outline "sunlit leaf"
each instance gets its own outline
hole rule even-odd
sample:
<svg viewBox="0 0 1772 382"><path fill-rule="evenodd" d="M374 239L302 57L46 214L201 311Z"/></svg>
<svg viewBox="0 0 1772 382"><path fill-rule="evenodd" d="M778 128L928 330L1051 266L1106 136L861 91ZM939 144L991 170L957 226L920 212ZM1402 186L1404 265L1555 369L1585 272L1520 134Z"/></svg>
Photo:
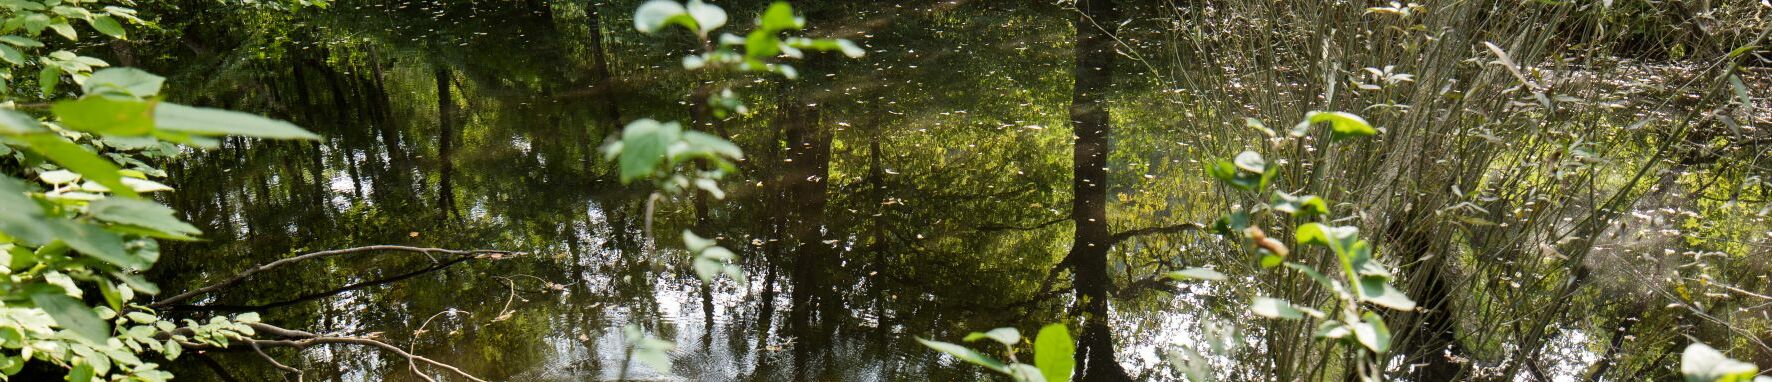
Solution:
<svg viewBox="0 0 1772 382"><path fill-rule="evenodd" d="M1703 343L1693 342L1684 349L1681 356L1681 372L1686 382L1747 382L1752 381L1758 373L1758 369L1755 365L1730 358L1719 351Z"/></svg>
<svg viewBox="0 0 1772 382"><path fill-rule="evenodd" d="M179 219L171 208L150 201L134 199L108 198L89 204L88 210L95 218L112 223L134 225L176 235L192 236L202 233L199 229Z"/></svg>
<svg viewBox="0 0 1772 382"><path fill-rule="evenodd" d="M686 5L685 10L698 24L701 33L705 34L724 25L728 19L727 13L719 7L714 5L705 3L701 0L690 0Z"/></svg>
<svg viewBox="0 0 1772 382"><path fill-rule="evenodd" d="M992 370L1005 373L1008 371L1005 365L1001 362L990 357L977 352L969 348L955 344L918 338L917 341L925 346L949 355L966 362L986 367Z"/></svg>
<svg viewBox="0 0 1772 382"><path fill-rule="evenodd" d="M1074 343L1065 326L1061 324L1050 324L1043 327L1037 334L1034 345L1034 364L1047 381L1061 382L1070 380L1075 366L1074 350Z"/></svg>
<svg viewBox="0 0 1772 382"><path fill-rule="evenodd" d="M218 136L227 135L279 139L298 139L313 140L321 137L291 123L242 112L217 109L193 107L162 102L155 109L155 122L158 129L195 135Z"/></svg>
<svg viewBox="0 0 1772 382"><path fill-rule="evenodd" d="M165 81L164 77L158 76L139 69L131 68L107 68L95 71L82 85L82 91L87 94L120 94L138 97L150 97L158 95Z"/></svg>
<svg viewBox="0 0 1772 382"><path fill-rule="evenodd" d="M56 102L51 109L60 119L62 126L75 130L107 135L122 136L136 136L149 134L155 127L154 104L148 101L121 99L94 96L68 101Z"/></svg>
<svg viewBox="0 0 1772 382"><path fill-rule="evenodd" d="M118 166L89 150L54 134L30 134L19 137L39 153L67 169L79 173L88 179L112 189L114 193L129 197L137 196L135 192L122 183Z"/></svg>
<svg viewBox="0 0 1772 382"><path fill-rule="evenodd" d="M986 332L974 332L967 335L963 340L967 342L972 342L981 339L988 338L1005 345L1013 345L1020 342L1021 336L1017 329L1010 327L1005 327L1001 328L996 328Z"/></svg>
<svg viewBox="0 0 1772 382"><path fill-rule="evenodd" d="M1226 279L1225 275L1215 270L1207 268L1194 267L1179 271L1169 272L1165 274L1166 277L1176 280L1183 280L1192 279L1214 281L1222 281Z"/></svg>
<svg viewBox="0 0 1772 382"><path fill-rule="evenodd" d="M44 284L30 285L29 293L32 302L49 314L58 326L68 330L93 343L102 344L109 338L112 330L110 324L99 318L90 308L80 301L68 296L61 288Z"/></svg>
<svg viewBox="0 0 1772 382"><path fill-rule="evenodd" d="M88 19L88 22L93 28L101 33L120 40L127 40L126 32L122 25L115 19L107 15L98 15Z"/></svg>
<svg viewBox="0 0 1772 382"><path fill-rule="evenodd" d="M1268 297L1255 297L1252 302L1250 309L1252 313L1262 317L1286 319L1299 319L1303 317L1303 312L1287 301Z"/></svg>

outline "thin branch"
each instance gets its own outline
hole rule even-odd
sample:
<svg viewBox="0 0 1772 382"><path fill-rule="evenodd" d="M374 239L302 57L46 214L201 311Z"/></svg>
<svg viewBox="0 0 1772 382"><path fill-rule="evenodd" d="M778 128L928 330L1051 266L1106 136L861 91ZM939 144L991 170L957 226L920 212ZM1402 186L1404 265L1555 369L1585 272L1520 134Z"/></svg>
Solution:
<svg viewBox="0 0 1772 382"><path fill-rule="evenodd" d="M475 258L465 256L428 267L403 274L380 279L356 283L325 291L304 295L288 300L255 305L229 305L213 304L199 305L179 304L164 306L163 310L226 312L260 311L287 306L335 295L354 290L377 286L404 280L437 271Z"/></svg>
<svg viewBox="0 0 1772 382"><path fill-rule="evenodd" d="M475 382L487 382L451 365L412 353L393 345L368 337L325 336L303 331L288 329L261 323L247 324L258 333L278 337L282 339L243 339L233 343L226 347L194 342L180 341L180 345L189 350L240 350L242 344L253 349L260 349L264 347L285 347L304 349L317 345L332 344L347 344L374 347L406 358L414 364L421 363L449 371ZM420 377L428 381L435 380L421 373Z"/></svg>
<svg viewBox="0 0 1772 382"><path fill-rule="evenodd" d="M1188 231L1205 229L1205 226L1197 223L1184 223L1168 226L1151 227L1138 229L1117 233L1112 236L1112 243L1117 244L1131 238L1141 236L1156 234L1161 234L1176 233Z"/></svg>
<svg viewBox="0 0 1772 382"><path fill-rule="evenodd" d="M1034 230L1044 228L1052 225L1071 220L1071 217L1063 217L1030 226L1003 225L991 224L983 225L976 228L977 231L986 232L993 231L1012 230L1023 231Z"/></svg>
<svg viewBox="0 0 1772 382"><path fill-rule="evenodd" d="M306 260L331 256L378 251L403 251L429 255L438 253L465 256L504 255L505 254L522 254L518 252L495 250L458 250L390 245L367 246L310 253L262 264L242 272L224 281L160 300L148 305L149 307L160 308L190 299L197 296L235 285L258 273L282 267Z"/></svg>

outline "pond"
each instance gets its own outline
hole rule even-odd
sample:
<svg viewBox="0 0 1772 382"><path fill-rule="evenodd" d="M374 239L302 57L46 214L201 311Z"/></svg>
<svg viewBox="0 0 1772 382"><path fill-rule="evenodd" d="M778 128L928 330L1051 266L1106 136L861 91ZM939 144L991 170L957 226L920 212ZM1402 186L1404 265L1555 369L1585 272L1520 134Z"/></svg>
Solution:
<svg viewBox="0 0 1772 382"><path fill-rule="evenodd" d="M801 81L739 81L755 111L709 126L744 147L747 156L720 198L681 196L659 202L651 236L643 225L648 187L621 185L596 148L623 123L641 117L682 120L690 112L678 95L700 81L673 65L685 39L642 35L626 27L633 4L525 6L413 2L339 2L331 12L305 14L293 39L255 54L275 56L210 73L187 73L171 80L205 90L174 97L285 118L326 137L319 144L233 140L168 169L179 190L168 202L207 233L203 242L170 244L153 278L168 290L193 289L255 265L307 252L379 244L525 252L511 257L469 259L396 252L357 253L276 270L174 308L173 312L261 312L271 323L323 333L372 334L492 380L535 381L613 380L623 370L623 326L634 324L677 344L671 376L637 364L626 373L640 380L956 380L982 377L917 344L915 337L956 339L970 331L1061 322L1073 297L1052 270L1072 246L1070 105L1072 12L1053 6L1022 8L975 4L813 6L805 10L820 30L844 31L869 49L860 60L824 54L800 66ZM1168 154L1116 159L1109 219L1117 230L1179 224L1199 214L1176 205L1196 197L1179 184L1204 184L1181 141L1199 133L1164 127L1127 132L1126 145L1164 146ZM1185 316L1146 314L1190 300L1139 294L1111 319L1123 361L1136 372L1152 372L1160 346L1192 331ZM403 360L364 348L322 347L285 360L323 380L417 380ZM702 282L689 267L676 234L690 227L736 251L749 282ZM278 371L251 353L211 356L229 378L198 362L182 366L180 380L273 380ZM1211 237L1187 233L1137 244L1146 258L1174 257ZM762 4L727 5L734 15L753 14ZM1160 119L1128 116L1121 124L1150 125Z"/></svg>
<svg viewBox="0 0 1772 382"><path fill-rule="evenodd" d="M1675 379L1681 349L1707 342L1752 362L1772 363L1767 327L1772 186L1763 92L1772 85L1762 34L1741 26L1634 25L1668 17L1626 17L1564 2L1359 5L1351 2L1135 1L1018 4L985 1L815 2L796 4L810 36L852 39L866 55L811 52L790 60L798 75L685 69L683 57L705 49L689 32L647 34L634 30L637 1L341 1L323 8L203 3L143 7L182 19L134 43L111 46L120 64L166 74L169 101L250 112L293 122L324 137L312 142L229 139L164 164L171 191L158 198L204 232L199 242L162 241L163 256L147 275L166 292L195 290L277 260L322 251L382 245L493 251L469 255L372 249L303 261L165 307L165 318L256 312L269 324L324 334L372 337L491 381L811 381L988 380L992 374L919 344L1010 326L1030 335L1045 324L1068 324L1083 368L1100 380L1185 380L1178 364L1207 365L1223 380L1351 380L1365 368L1398 380L1557 381ZM356 381L462 379L378 348L322 344L311 348L201 353L169 364L182 381L278 380L287 376L271 357L317 380ZM626 182L603 150L631 121L672 120L735 143L745 155L714 191L660 192L650 181ZM689 230L733 251L742 277L699 278L682 238ZM628 327L674 344L669 371L629 360ZM767 1L722 1L735 31L749 30ZM1323 309L1286 311L1300 322L1257 308L1270 295ZM706 105L732 89L749 112L720 116ZM1175 350L1234 346L1195 361L1175 362ZM1168 275L1197 266L1215 270L1213 283ZM1751 18L1719 11L1691 22L1746 22ZM1648 31L1718 31L1664 38ZM1718 9L1760 8L1740 1Z"/></svg>

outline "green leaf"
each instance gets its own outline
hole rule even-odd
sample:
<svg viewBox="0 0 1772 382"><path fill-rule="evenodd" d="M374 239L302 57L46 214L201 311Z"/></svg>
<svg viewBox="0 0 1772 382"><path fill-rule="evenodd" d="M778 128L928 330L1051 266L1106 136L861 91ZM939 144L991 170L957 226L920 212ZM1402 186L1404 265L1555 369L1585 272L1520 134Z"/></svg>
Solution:
<svg viewBox="0 0 1772 382"><path fill-rule="evenodd" d="M683 129L676 122L663 123L650 119L643 118L630 123L624 128L618 161L621 182L625 184L635 179L651 176L655 168L666 159L665 155L670 146L681 139Z"/></svg>
<svg viewBox="0 0 1772 382"><path fill-rule="evenodd" d="M26 48L44 47L43 43L35 39L16 35L7 35L3 36L0 36L0 42Z"/></svg>
<svg viewBox="0 0 1772 382"><path fill-rule="evenodd" d="M173 209L154 202L135 199L108 198L90 203L87 210L97 219L113 223L139 226L175 235L192 236L200 234L200 230L176 217Z"/></svg>
<svg viewBox="0 0 1772 382"><path fill-rule="evenodd" d="M43 95L48 96L54 93L63 73L59 66L55 65L43 65L38 77L40 90Z"/></svg>
<svg viewBox="0 0 1772 382"><path fill-rule="evenodd" d="M986 367L994 371L1001 373L1006 373L1009 371L1003 363L966 347L955 344L937 341L926 340L918 337L916 340L925 346L949 355L966 362Z"/></svg>
<svg viewBox="0 0 1772 382"><path fill-rule="evenodd" d="M736 159L743 159L743 152L737 145L721 137L694 130L688 130L683 133L682 140L695 150L703 152L710 152L727 158Z"/></svg>
<svg viewBox="0 0 1772 382"><path fill-rule="evenodd" d="M688 15L688 10L682 5L673 1L663 0L651 0L638 7L634 16L635 28L640 32L649 34L654 33L678 19L688 19L692 24L694 19ZM685 25L693 29L697 29L692 25Z"/></svg>
<svg viewBox="0 0 1772 382"><path fill-rule="evenodd" d="M1300 310L1288 301L1266 297L1255 297L1251 303L1250 309L1252 313L1262 317L1286 319L1298 319L1302 318L1304 312Z"/></svg>
<svg viewBox="0 0 1772 382"><path fill-rule="evenodd" d="M1416 308L1416 303L1407 297L1405 293L1397 289L1381 277L1360 277L1360 300L1394 309L1407 311Z"/></svg>
<svg viewBox="0 0 1772 382"><path fill-rule="evenodd" d="M746 49L745 53L746 57L757 59L769 58L781 53L779 45L780 41L773 33L765 29L758 29L748 34L746 38Z"/></svg>
<svg viewBox="0 0 1772 382"><path fill-rule="evenodd" d="M1388 351L1392 336L1385 323L1381 317L1372 312L1366 312L1363 316L1363 321L1352 325L1353 334L1360 343L1377 353L1382 354Z"/></svg>
<svg viewBox="0 0 1772 382"><path fill-rule="evenodd" d="M52 317L57 325L97 344L104 344L109 337L111 332L111 326L95 314L90 308L80 301L68 296L61 288L42 284L31 285L30 296L32 301Z"/></svg>
<svg viewBox="0 0 1772 382"><path fill-rule="evenodd" d="M7 135L19 135L37 133L46 131L40 122L34 118L24 113L11 109L0 109L0 134Z"/></svg>
<svg viewBox="0 0 1772 382"><path fill-rule="evenodd" d="M1170 272L1164 275L1170 279L1179 280L1196 279L1200 280L1217 281L1224 281L1227 276L1215 270L1207 268L1194 267L1178 271Z"/></svg>
<svg viewBox="0 0 1772 382"><path fill-rule="evenodd" d="M0 60L3 60L13 65L24 65L26 59L23 52L20 51L16 48L6 45L0 45Z"/></svg>
<svg viewBox="0 0 1772 382"><path fill-rule="evenodd" d="M155 109L155 122L158 129L189 134L210 136L229 135L277 139L292 139L315 140L321 137L291 123L247 113L217 109L193 107L164 102L160 102Z"/></svg>
<svg viewBox="0 0 1772 382"><path fill-rule="evenodd" d="M1276 190L1270 202L1274 210L1301 218L1307 218L1319 215L1325 215L1329 214L1327 202L1323 199L1314 195L1296 196Z"/></svg>
<svg viewBox="0 0 1772 382"><path fill-rule="evenodd" d="M125 249L122 239L115 233L95 225L68 221L62 221L56 224L57 237L68 246L84 255L89 256L107 263L131 269L144 269L151 265L148 261L139 257L132 255Z"/></svg>
<svg viewBox="0 0 1772 382"><path fill-rule="evenodd" d="M728 16L726 12L718 6L704 3L702 0L690 0L687 4L685 10L696 22L699 27L700 33L705 34L724 25L728 20Z"/></svg>
<svg viewBox="0 0 1772 382"><path fill-rule="evenodd" d="M74 28L68 22L65 18L60 18L58 17L49 23L49 28L63 37L71 41L78 41L78 35Z"/></svg>
<svg viewBox="0 0 1772 382"><path fill-rule="evenodd" d="M1266 161L1262 158L1260 154L1253 151L1243 151L1234 158L1233 163L1238 169L1255 173L1263 173L1266 169Z"/></svg>
<svg viewBox="0 0 1772 382"><path fill-rule="evenodd" d="M25 183L8 176L0 175L0 210L7 211L0 214L0 232L34 246L42 245L54 240L55 232L46 220L45 213L39 204L26 194L31 191Z"/></svg>
<svg viewBox="0 0 1772 382"><path fill-rule="evenodd" d="M62 126L75 130L113 136L138 136L150 134L155 126L153 102L95 96L91 96L74 100L56 102L51 109L60 119Z"/></svg>
<svg viewBox="0 0 1772 382"><path fill-rule="evenodd" d="M703 238L688 230L684 230L682 234L686 249L692 252L700 252L710 247L716 246L716 240Z"/></svg>
<svg viewBox="0 0 1772 382"><path fill-rule="evenodd" d="M115 19L108 15L99 15L88 19L88 23L96 30L104 34L120 40L127 40L126 32L122 25Z"/></svg>
<svg viewBox="0 0 1772 382"><path fill-rule="evenodd" d="M983 333L975 332L971 333L962 340L968 342L972 342L984 338L988 338L1007 346L1012 346L1021 341L1021 335L1017 329L1010 327L1005 327L1001 328L996 328Z"/></svg>
<svg viewBox="0 0 1772 382"><path fill-rule="evenodd" d="M1314 111L1306 114L1306 121L1311 124L1326 122L1331 123L1331 143L1348 138L1376 135L1377 131L1365 120L1357 115L1343 112L1318 112Z"/></svg>
<svg viewBox="0 0 1772 382"><path fill-rule="evenodd" d="M67 169L81 174L87 179L94 181L110 189L113 193L128 197L135 197L136 193L122 182L118 166L83 147L54 134L32 134L19 137L32 147L35 151Z"/></svg>
<svg viewBox="0 0 1772 382"><path fill-rule="evenodd" d="M1061 324L1050 324L1043 327L1037 334L1034 345L1034 364L1040 371L1047 381L1056 382L1070 381L1075 366L1074 351L1074 343L1065 326Z"/></svg>
<svg viewBox="0 0 1772 382"><path fill-rule="evenodd" d="M765 33L772 33L784 30L797 30L802 28L804 24L804 19L794 15L792 8L787 2L780 2L778 1L771 4L765 11L759 20L759 25Z"/></svg>
<svg viewBox="0 0 1772 382"><path fill-rule="evenodd" d="M1694 342L1686 347L1682 353L1681 360L1681 372L1686 382L1749 382L1757 375L1758 369L1755 365L1729 358L1719 351L1705 344Z"/></svg>
<svg viewBox="0 0 1772 382"><path fill-rule="evenodd" d="M163 77L136 68L106 68L94 72L82 85L84 94L119 94L145 98L158 95L165 81Z"/></svg>
<svg viewBox="0 0 1772 382"><path fill-rule="evenodd" d="M65 379L70 382L90 382L95 378L96 374L94 366L88 362L89 360L75 361L73 365Z"/></svg>

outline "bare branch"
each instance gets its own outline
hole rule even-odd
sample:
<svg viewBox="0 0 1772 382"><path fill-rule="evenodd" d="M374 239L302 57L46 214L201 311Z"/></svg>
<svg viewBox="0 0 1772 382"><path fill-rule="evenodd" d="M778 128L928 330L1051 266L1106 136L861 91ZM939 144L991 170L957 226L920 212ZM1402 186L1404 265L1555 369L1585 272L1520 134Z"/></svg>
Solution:
<svg viewBox="0 0 1772 382"><path fill-rule="evenodd" d="M1112 241L1115 245L1130 238L1147 235L1175 233L1188 231L1205 229L1204 225L1189 222L1175 225L1143 228L1113 234Z"/></svg>
<svg viewBox="0 0 1772 382"><path fill-rule="evenodd" d="M445 254L476 257L489 255L522 254L517 252L498 250L458 250L390 245L373 245L360 247L314 252L259 265L244 271L224 281L159 300L147 306L155 308L161 308L237 284L255 274L289 265L306 260L331 256L380 251L400 251L425 254Z"/></svg>
<svg viewBox="0 0 1772 382"><path fill-rule="evenodd" d="M303 331L288 329L261 323L247 324L260 334L278 337L281 339L243 339L224 347L201 343L180 341L180 345L190 350L243 350L247 348L262 352L262 347L286 347L303 349L317 345L332 344L347 344L374 347L406 358L415 365L420 363L446 370L475 382L487 382L451 365L412 353L393 345L368 337L325 336ZM421 373L420 378L435 382L432 378Z"/></svg>

